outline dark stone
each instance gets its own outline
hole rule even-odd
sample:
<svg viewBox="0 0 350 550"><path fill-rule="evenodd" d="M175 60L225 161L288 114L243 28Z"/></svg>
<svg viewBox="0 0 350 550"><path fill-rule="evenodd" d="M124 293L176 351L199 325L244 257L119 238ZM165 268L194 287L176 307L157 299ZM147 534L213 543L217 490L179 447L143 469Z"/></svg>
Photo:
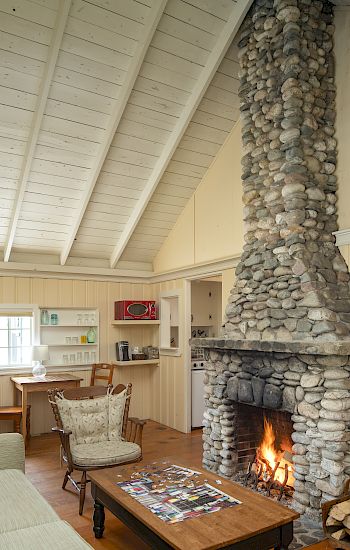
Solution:
<svg viewBox="0 0 350 550"><path fill-rule="evenodd" d="M280 388L272 384L266 384L264 389L263 398L263 405L268 408L277 409L281 408L282 400L282 392Z"/></svg>
<svg viewBox="0 0 350 550"><path fill-rule="evenodd" d="M251 381L249 380L243 379L239 379L238 386L238 401L249 403L253 403L253 395Z"/></svg>
<svg viewBox="0 0 350 550"><path fill-rule="evenodd" d="M237 401L238 395L238 380L236 377L232 377L228 380L227 385L227 397L233 401Z"/></svg>
<svg viewBox="0 0 350 550"><path fill-rule="evenodd" d="M265 382L263 379L255 377L251 378L251 382L253 393L254 401L257 406L261 406L263 401L263 397Z"/></svg>

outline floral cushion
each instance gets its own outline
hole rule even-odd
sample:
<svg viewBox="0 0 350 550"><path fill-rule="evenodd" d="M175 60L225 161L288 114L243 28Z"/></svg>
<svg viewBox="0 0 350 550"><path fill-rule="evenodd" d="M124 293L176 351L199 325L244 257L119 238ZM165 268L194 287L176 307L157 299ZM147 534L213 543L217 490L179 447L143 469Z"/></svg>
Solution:
<svg viewBox="0 0 350 550"><path fill-rule="evenodd" d="M126 389L121 392L115 395L111 394L109 396L109 411L108 434L108 440L121 440L123 419L126 401L127 396L126 393Z"/></svg>
<svg viewBox="0 0 350 550"><path fill-rule="evenodd" d="M72 456L74 464L82 466L101 466L116 465L138 459L141 455L141 447L133 442L119 441L111 441L88 444L78 444L71 447Z"/></svg>

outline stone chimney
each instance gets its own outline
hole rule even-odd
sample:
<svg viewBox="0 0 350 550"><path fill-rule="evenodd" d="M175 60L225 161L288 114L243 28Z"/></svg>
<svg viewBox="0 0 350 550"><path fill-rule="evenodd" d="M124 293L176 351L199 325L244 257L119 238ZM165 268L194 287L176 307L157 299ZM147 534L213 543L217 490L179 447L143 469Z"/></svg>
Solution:
<svg viewBox="0 0 350 550"><path fill-rule="evenodd" d="M245 237L244 251L236 270L236 278L226 310L225 337L232 339L283 341L337 341L349 338L350 302L348 269L335 243L333 232L337 230L336 189L335 96L333 44L333 20L332 5L326 0L256 0L243 25L239 44L242 135L245 154L242 160Z"/></svg>

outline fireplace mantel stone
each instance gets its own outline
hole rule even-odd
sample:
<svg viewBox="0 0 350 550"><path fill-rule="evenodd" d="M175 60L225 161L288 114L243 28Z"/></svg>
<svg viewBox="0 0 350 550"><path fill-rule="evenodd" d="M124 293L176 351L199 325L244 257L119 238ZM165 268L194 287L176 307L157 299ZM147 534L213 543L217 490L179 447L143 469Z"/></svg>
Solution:
<svg viewBox="0 0 350 550"><path fill-rule="evenodd" d="M190 340L190 345L209 349L253 351L284 353L293 354L341 356L345 356L350 355L350 341L319 342L305 341L285 341L253 340L242 340L227 338L194 338Z"/></svg>

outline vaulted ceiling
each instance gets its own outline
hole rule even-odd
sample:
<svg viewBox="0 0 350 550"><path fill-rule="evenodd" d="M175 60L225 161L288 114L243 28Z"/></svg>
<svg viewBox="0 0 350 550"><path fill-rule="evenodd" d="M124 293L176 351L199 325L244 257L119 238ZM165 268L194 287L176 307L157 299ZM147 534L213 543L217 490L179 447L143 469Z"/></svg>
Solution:
<svg viewBox="0 0 350 550"><path fill-rule="evenodd" d="M152 270L152 261L181 212L208 169L238 117L238 62L234 38L251 1L242 0L0 0L1 55L0 137L0 246L3 251L3 262L11 264L22 262L103 267L107 268Z"/></svg>

